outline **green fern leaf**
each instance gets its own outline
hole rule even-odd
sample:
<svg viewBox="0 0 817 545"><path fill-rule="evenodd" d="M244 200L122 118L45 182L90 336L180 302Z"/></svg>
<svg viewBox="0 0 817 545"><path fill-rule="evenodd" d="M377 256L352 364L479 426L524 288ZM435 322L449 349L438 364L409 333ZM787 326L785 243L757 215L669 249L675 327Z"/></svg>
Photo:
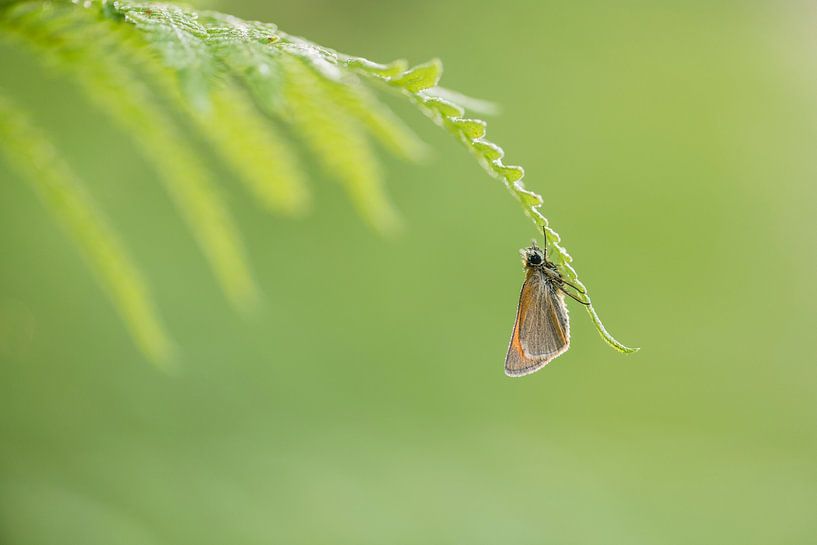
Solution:
<svg viewBox="0 0 817 545"><path fill-rule="evenodd" d="M397 225L397 216L384 191L377 160L359 124L341 108L337 104L322 83L321 78L296 55L287 55L285 49L279 61L284 73L283 90L287 105L287 111L292 123L326 167L328 172L343 182L353 203L364 218L375 228L384 232L392 231Z"/></svg>
<svg viewBox="0 0 817 545"><path fill-rule="evenodd" d="M106 21L99 20L88 10L69 5L53 5L34 2L17 5L2 20L1 25L55 65L69 70L93 101L134 138L136 144L153 164L171 197L187 222L230 300L239 308L248 308L257 300L257 291L246 261L241 240L223 200L219 197L208 172L193 151L187 146L173 119L165 114L156 104L152 91L134 75L118 53L121 43L129 38L108 30ZM57 49L51 45L56 41L61 45Z"/></svg>
<svg viewBox="0 0 817 545"><path fill-rule="evenodd" d="M173 348L154 307L148 286L141 273L131 259L122 243L92 201L80 182L44 135L32 126L19 107L0 94L0 149L9 163L17 168L24 178L30 182L45 204L75 242L99 281L109 294L135 342L151 361L166 367L172 362Z"/></svg>
<svg viewBox="0 0 817 545"><path fill-rule="evenodd" d="M292 146L280 136L271 121L261 119L251 101L237 84L219 76L219 61L236 63L236 71L253 81L258 92L266 93L281 86L274 78L251 78L252 69L246 69L251 60L243 53L253 48L242 45L235 33L231 36L208 29L206 34L207 50L196 41L203 39L203 29L195 23L179 24L181 10L151 10L145 8L113 13L109 7L108 17L133 21L142 32L121 42L120 53L135 67L165 96L187 115L217 153L235 172L253 196L269 211L300 215L307 209L310 200L303 171ZM205 64L207 72L217 78L213 83L205 81L197 87L185 83L185 74ZM183 67L176 73L158 63L146 44L165 61ZM169 23L163 25L161 16L170 12ZM184 56L177 55L178 50L194 51ZM270 76L271 70L266 65L263 71ZM185 32L184 28L193 28L195 32Z"/></svg>

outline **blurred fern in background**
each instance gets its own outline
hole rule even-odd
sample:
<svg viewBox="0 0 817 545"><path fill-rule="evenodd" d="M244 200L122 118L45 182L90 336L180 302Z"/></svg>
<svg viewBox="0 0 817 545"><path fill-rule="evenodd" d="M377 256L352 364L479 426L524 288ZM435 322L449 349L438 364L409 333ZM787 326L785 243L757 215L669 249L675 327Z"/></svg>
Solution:
<svg viewBox="0 0 817 545"><path fill-rule="evenodd" d="M246 21L217 12L197 11L170 4L91 1L83 2L13 2L0 10L0 36L36 53L44 63L70 74L93 102L120 126L152 166L202 250L230 302L241 311L254 306L259 295L236 224L209 171L197 156L183 129L190 124L209 144L216 155L231 168L257 203L271 212L300 216L309 208L310 198L303 163L312 159L301 157L287 135L296 133L316 160L342 185L361 217L375 230L389 234L399 226L398 216L386 192L372 140L403 159L416 160L426 152L423 144L392 111L377 99L375 90L397 94L463 143L490 175L503 183L538 227L547 229L552 256L566 278L586 290L571 265L571 259L540 209L543 199L523 185L524 169L503 163L503 149L485 138L486 122L468 117L456 100L480 111L485 105L438 86L443 67L437 59L411 68L404 60L381 64L337 52L282 32L274 24ZM132 259L65 160L10 97L0 96L0 152L33 184L51 212L70 233L112 299L138 346L154 363L171 362L173 347L151 301L150 291ZM587 308L603 339L618 351L633 352L606 332L591 303Z"/></svg>

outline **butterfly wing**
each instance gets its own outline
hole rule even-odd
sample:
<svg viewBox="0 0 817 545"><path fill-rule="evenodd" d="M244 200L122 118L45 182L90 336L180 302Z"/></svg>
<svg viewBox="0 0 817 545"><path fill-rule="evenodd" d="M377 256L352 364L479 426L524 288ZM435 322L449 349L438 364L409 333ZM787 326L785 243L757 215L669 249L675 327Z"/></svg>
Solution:
<svg viewBox="0 0 817 545"><path fill-rule="evenodd" d="M509 376L521 376L533 373L567 350L569 346L569 321L563 296L544 273L535 269L529 269L521 291L516 320L505 361L505 373Z"/></svg>

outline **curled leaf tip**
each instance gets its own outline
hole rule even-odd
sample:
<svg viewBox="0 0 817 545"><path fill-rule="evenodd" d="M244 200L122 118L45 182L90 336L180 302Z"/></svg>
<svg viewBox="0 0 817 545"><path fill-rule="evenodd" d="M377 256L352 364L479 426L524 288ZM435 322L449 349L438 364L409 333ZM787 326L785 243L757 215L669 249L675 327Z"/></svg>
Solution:
<svg viewBox="0 0 817 545"><path fill-rule="evenodd" d="M619 352L627 354L636 352L641 349L638 347L629 347L616 340L606 329L600 319L592 304L586 307L597 330L605 342L610 346Z"/></svg>

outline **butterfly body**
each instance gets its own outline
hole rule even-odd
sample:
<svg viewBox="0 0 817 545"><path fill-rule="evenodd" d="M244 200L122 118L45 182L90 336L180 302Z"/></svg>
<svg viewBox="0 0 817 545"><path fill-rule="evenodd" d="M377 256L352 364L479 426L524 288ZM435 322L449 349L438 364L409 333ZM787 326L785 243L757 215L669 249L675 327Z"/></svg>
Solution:
<svg viewBox="0 0 817 545"><path fill-rule="evenodd" d="M505 372L507 376L516 377L531 374L568 350L570 343L569 321L567 309L564 299L566 282L562 278L555 264L551 263L542 249L538 248L535 243L521 251L526 272L526 276L521 290L516 319L505 361Z"/></svg>

